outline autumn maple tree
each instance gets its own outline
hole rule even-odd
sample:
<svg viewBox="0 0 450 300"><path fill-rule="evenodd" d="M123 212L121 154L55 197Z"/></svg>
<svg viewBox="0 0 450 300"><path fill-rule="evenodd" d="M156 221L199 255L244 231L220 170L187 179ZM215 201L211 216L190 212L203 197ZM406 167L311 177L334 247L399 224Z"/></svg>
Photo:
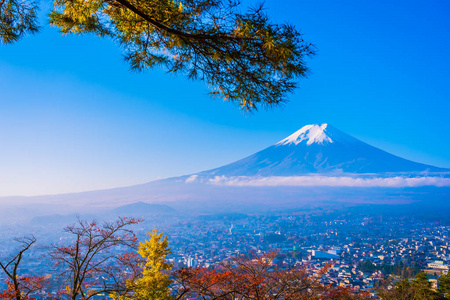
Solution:
<svg viewBox="0 0 450 300"><path fill-rule="evenodd" d="M72 300L81 299L86 300L103 293L121 292L126 290L126 279L140 274L138 255L134 253L137 246L137 240L133 232L129 227L141 221L133 218L120 218L115 221L100 223L96 221L89 222L80 220L75 224L68 226L63 230L75 240L69 245L53 245L50 255L53 259L63 270L61 277L66 287L60 293L60 298L67 298Z"/></svg>
<svg viewBox="0 0 450 300"><path fill-rule="evenodd" d="M23 258L25 252L29 250L36 241L35 236L30 236L28 237L16 238L15 242L19 244L19 249L7 258L0 257L0 264L1 270L7 275L7 289L0 291L0 299L9 300L30 300L29 295L37 291L42 290L47 282L46 278L43 276L38 276L20 275L18 272L18 268Z"/></svg>
<svg viewBox="0 0 450 300"><path fill-rule="evenodd" d="M297 267L282 270L274 268L272 261L277 253L270 253L263 256L252 259L237 257L219 267L210 269L202 268L188 268L177 270L174 277L178 287L177 292L184 299L199 297L200 299L267 300L283 299L298 300L313 300L332 299L336 300L353 299L368 299L365 293L357 294L348 289L321 284L320 278L326 274L331 265L327 264L324 268L314 272L305 267Z"/></svg>

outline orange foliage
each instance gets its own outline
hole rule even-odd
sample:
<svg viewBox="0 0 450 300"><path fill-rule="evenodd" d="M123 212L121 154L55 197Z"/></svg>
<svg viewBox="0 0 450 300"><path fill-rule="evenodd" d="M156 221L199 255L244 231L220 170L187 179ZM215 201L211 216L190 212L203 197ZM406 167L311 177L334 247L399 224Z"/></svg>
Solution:
<svg viewBox="0 0 450 300"><path fill-rule="evenodd" d="M9 300L14 300L18 299L25 300L35 300L35 298L29 297L29 294L43 289L48 282L45 276L20 276L17 281L18 286L16 287L13 281L9 280L7 282L7 289L0 292L0 299Z"/></svg>
<svg viewBox="0 0 450 300"><path fill-rule="evenodd" d="M197 268L182 269L174 272L175 288L178 294L176 299L185 299L191 297L204 299L265 300L285 299L296 300L314 300L331 299L335 300L368 299L366 294L357 295L347 288L325 286L319 281L328 271L331 266L331 263L314 273L306 268L302 267L297 267L285 270L275 269L271 263L275 257L276 253L270 254L252 259L237 258L215 269Z"/></svg>
<svg viewBox="0 0 450 300"><path fill-rule="evenodd" d="M80 220L75 224L67 226L64 230L75 238L74 245L54 245L50 253L55 262L64 267L63 278L66 278L66 287L59 292L61 298L77 299L80 297L84 299L90 299L99 294L116 292L126 290L126 280L135 277L140 273L139 258L134 252L118 254L116 249L137 249L137 238L129 226L140 223L141 219L119 217L116 221L99 223L96 221L88 222Z"/></svg>

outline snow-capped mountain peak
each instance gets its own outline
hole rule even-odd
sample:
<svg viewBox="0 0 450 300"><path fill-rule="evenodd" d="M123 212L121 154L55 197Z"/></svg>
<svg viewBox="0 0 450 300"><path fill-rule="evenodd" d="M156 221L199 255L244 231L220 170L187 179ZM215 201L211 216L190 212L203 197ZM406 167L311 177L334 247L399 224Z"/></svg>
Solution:
<svg viewBox="0 0 450 300"><path fill-rule="evenodd" d="M307 146L314 144L314 143L324 145L322 144L333 143L333 141L330 136L327 135L327 128L328 124L325 123L320 125L316 124L303 126L303 127L291 135L277 143L276 145L290 145L292 144L297 145L305 141Z"/></svg>
<svg viewBox="0 0 450 300"><path fill-rule="evenodd" d="M235 162L218 168L199 173L199 175L228 176L296 176L315 173L326 174L359 174L425 172L448 172L449 170L410 161L391 154L363 142L347 134L328 124L307 125L276 144Z"/></svg>

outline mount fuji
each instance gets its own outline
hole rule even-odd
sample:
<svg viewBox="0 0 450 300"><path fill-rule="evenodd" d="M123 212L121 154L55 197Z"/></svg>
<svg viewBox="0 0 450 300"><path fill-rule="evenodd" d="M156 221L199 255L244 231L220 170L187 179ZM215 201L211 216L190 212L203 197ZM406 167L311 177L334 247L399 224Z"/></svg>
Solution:
<svg viewBox="0 0 450 300"><path fill-rule="evenodd" d="M167 204L180 212L243 211L290 209L304 207L324 207L328 205L382 204L393 205L419 203L434 208L438 207L441 212L445 206L450 211L450 170L411 161L391 154L358 140L327 124L305 125L289 136L261 151L240 160L221 167L189 175L165 179L128 187L68 194L28 197L0 197L0 219L16 217L6 206L15 206L21 217L26 209L30 215L43 215L51 213L87 212L102 211L141 201L147 203Z"/></svg>
<svg viewBox="0 0 450 300"><path fill-rule="evenodd" d="M261 151L233 163L211 170L199 173L199 175L222 176L295 176L313 173L335 175L349 173L365 174L370 173L438 172L445 172L450 170L414 162L391 154L363 142L350 136L330 125L324 123L304 126L293 134L273 145Z"/></svg>

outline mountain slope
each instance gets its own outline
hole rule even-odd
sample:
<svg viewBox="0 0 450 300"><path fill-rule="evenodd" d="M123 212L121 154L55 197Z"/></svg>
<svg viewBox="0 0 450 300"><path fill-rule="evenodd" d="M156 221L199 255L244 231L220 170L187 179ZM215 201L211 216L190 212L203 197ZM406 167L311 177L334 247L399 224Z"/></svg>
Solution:
<svg viewBox="0 0 450 300"><path fill-rule="evenodd" d="M203 175L246 176L290 176L314 173L330 173L334 174L345 173L379 173L402 172L440 172L449 170L410 161L391 154L363 142L348 135L328 124L320 125L306 125L293 134L274 145L236 162L211 170L199 173Z"/></svg>
<svg viewBox="0 0 450 300"><path fill-rule="evenodd" d="M311 207L321 207L326 205L381 204L396 204L419 203L442 210L445 205L450 212L450 170L413 162L393 155L358 140L325 123L321 125L308 125L272 146L241 160L219 168L190 175L165 179L128 187L58 195L46 195L30 197L0 197L0 223L21 222L26 218L55 214L88 213L100 213L122 206L113 213L134 215L137 211L154 213L156 207L148 203L168 204L177 211L168 213L174 213L249 212ZM413 184L402 179L419 179ZM299 185L298 180L303 180L308 183ZM282 184L273 184L273 180L277 180ZM297 180L286 182L286 178ZM258 185L251 184L256 180ZM426 171L430 173L416 173Z"/></svg>

